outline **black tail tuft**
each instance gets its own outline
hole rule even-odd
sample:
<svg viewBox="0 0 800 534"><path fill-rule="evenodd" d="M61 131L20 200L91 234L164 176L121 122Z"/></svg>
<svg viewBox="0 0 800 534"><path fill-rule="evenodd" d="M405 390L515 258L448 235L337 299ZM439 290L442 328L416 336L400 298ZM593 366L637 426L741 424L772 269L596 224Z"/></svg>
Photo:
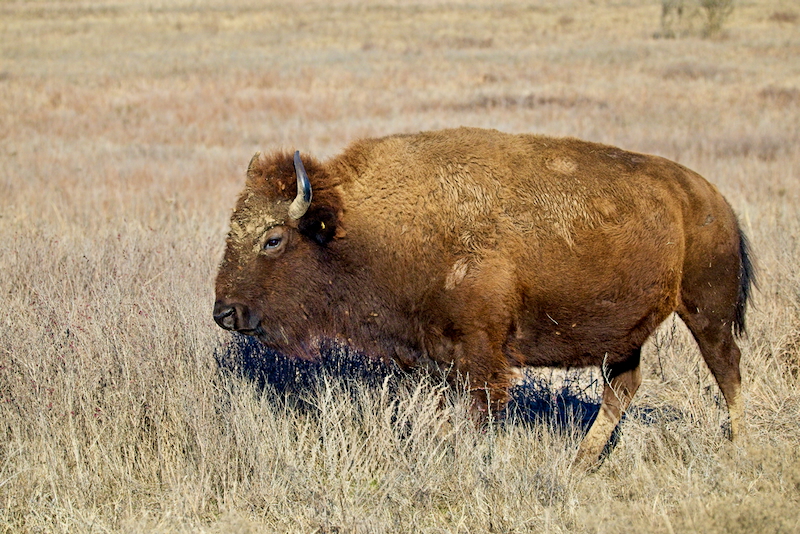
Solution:
<svg viewBox="0 0 800 534"><path fill-rule="evenodd" d="M746 333L745 320L745 316L748 300L751 298L752 288L757 286L756 275L751 256L750 244L745 234L740 227L739 232L740 241L739 248L740 262L738 299L737 300L735 321L733 326L734 332L737 336L741 336Z"/></svg>

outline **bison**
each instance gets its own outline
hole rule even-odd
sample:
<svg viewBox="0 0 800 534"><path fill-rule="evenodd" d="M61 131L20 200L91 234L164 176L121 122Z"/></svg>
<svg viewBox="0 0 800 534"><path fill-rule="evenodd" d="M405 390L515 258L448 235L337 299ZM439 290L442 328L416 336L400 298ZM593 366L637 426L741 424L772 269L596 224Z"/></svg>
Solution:
<svg viewBox="0 0 800 534"><path fill-rule="evenodd" d="M732 439L739 433L742 416L740 354L734 336L744 333L746 307L754 278L747 241L731 208L716 188L698 174L667 159L574 139L461 128L354 141L342 154L323 162L298 153L256 154L248 164L246 185L232 214L226 249L217 277L214 319L222 328L253 336L287 357L313 358L321 341L337 340L370 355L395 361L402 368L427 364L451 369L469 385L476 413L500 412L509 398L508 389L523 366L600 366L605 383L600 411L578 449L577 463L594 465L641 382L640 355L644 340L674 311L686 323L727 402Z"/></svg>

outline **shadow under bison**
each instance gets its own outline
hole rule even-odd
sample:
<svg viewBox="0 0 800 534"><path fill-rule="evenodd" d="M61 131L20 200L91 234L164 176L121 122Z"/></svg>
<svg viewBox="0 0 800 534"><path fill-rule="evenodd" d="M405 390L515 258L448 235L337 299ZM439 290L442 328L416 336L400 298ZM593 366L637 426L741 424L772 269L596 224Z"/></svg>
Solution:
<svg viewBox="0 0 800 534"><path fill-rule="evenodd" d="M398 390L399 382L408 374L394 364L372 359L341 345L329 344L321 348L321 357L314 361L288 358L264 346L254 338L234 333L230 341L218 349L216 359L219 369L223 372L252 382L260 390L269 389L276 393L275 399L292 399L294 407L302 410L313 409L313 403L308 402L314 395L322 377L338 377L347 388L367 387L378 388L388 385L391 390ZM549 380L527 374L523 381L510 390L511 399L497 422L501 425L524 425L545 424L558 431L573 432L578 426L581 436L586 434L599 411L602 382L598 377L580 383L569 375L563 378ZM685 417L676 410L665 413L663 409L638 406L630 409L622 418L634 418L645 424L652 424L657 420L671 422ZM620 436L620 423L602 454L603 459L616 445Z"/></svg>

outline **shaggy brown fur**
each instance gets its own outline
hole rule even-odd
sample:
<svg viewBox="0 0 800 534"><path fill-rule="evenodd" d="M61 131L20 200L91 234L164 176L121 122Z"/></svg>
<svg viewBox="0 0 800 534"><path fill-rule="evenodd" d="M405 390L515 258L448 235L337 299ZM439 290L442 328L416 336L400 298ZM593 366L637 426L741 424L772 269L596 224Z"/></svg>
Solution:
<svg viewBox="0 0 800 534"><path fill-rule="evenodd" d="M739 352L732 334L744 330L744 312L752 276L746 243L732 211L717 189L697 174L671 161L583 141L464 128L356 141L340 155L323 163L303 156L314 194L309 211L297 221L286 216L297 190L291 154L255 155L248 170L246 187L233 212L225 256L217 277L215 315L221 326L257 336L266 344L292 356L312 357L320 339L337 338L371 354L394 359L403 367L430 363L453 367L471 383L476 410L503 409L516 368L523 366L602 366L606 384L600 413L579 450L578 461L591 465L597 458L640 383L639 360L642 343L665 318L676 311L691 330L728 403L733 437L741 419Z"/></svg>

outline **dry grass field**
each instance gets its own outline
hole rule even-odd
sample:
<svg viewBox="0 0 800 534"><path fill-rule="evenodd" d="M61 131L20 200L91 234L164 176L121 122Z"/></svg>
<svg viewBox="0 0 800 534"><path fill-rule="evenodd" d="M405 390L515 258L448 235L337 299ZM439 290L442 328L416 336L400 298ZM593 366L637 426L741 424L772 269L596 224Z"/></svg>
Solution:
<svg viewBox="0 0 800 534"><path fill-rule="evenodd" d="M0 532L344 532L745 533L800 532L800 8L794 0L738 0L721 33L709 40L690 30L673 39L659 38L661 9L659 0L587 0L496 2L491 0L175 1L1 1L0 10ZM736 210L754 248L759 282L743 347L745 437L734 445L727 441L725 404L684 325L670 318L644 349L642 387L605 463L593 474L573 470L569 463L600 392L591 372L534 371L515 393L515 407L506 422L480 433L468 421L463 394L441 387L436 377L406 376L346 364L272 374L263 387L245 373L220 370L217 362L260 356L212 323L213 281L233 203L255 150L295 147L323 157L335 154L353 139L460 125L581 137L674 159L714 181Z"/></svg>

